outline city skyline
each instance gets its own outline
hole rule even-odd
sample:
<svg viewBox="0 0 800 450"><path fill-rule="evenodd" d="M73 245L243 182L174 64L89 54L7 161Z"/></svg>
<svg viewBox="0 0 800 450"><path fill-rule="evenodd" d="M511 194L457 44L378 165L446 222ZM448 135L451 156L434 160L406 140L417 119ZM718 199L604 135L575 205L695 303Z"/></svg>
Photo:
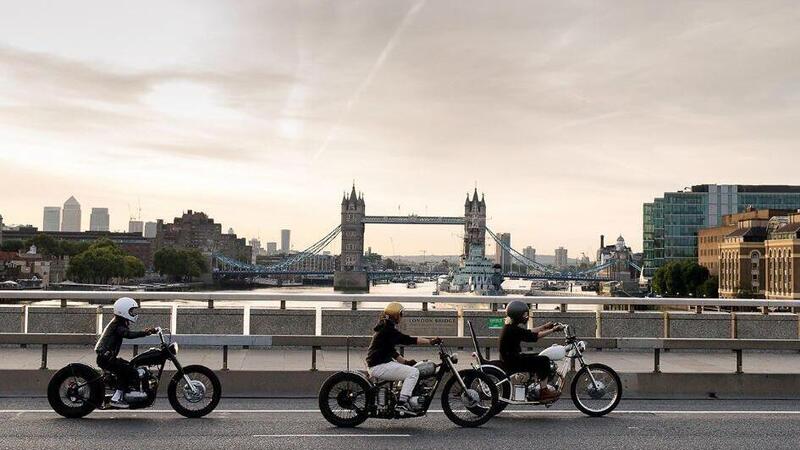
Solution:
<svg viewBox="0 0 800 450"><path fill-rule="evenodd" d="M244 4L233 7L205 4L112 5L101 2L7 6L0 20L0 134L5 144L0 156L0 176L11 185L26 186L26 195L3 198L5 222L41 225L43 206L60 205L69 194L80 199L85 214L93 204L110 208L111 229L126 230L130 207L141 198L146 220L170 219L189 209L202 211L246 237L279 242L279 229L292 228L296 250L313 242L337 224L338 201L354 180L365 195L368 214L408 213L458 215L464 193L476 186L487 195L488 226L514 234L514 241L541 249L569 248L571 254L594 253L598 235L623 235L636 252L642 250L641 207L656 195L696 184L796 184L797 111L792 87L800 77L800 64L785 56L799 51L798 11L793 2L774 2L769 9L739 1L717 4L634 2L614 10L595 3L508 3L489 9L468 2L455 9L443 3L411 1L377 5L345 1L332 4ZM449 227L369 227L365 243L382 254L460 253L460 240ZM757 171L752 167L773 159L788 162Z"/></svg>

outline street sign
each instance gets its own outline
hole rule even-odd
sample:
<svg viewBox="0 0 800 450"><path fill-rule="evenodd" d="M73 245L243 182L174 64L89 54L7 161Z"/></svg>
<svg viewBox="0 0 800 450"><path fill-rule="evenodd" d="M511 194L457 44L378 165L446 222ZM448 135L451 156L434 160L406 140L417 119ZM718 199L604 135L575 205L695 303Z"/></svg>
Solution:
<svg viewBox="0 0 800 450"><path fill-rule="evenodd" d="M504 318L500 317L494 317L488 319L488 328L491 329L502 329L504 325Z"/></svg>

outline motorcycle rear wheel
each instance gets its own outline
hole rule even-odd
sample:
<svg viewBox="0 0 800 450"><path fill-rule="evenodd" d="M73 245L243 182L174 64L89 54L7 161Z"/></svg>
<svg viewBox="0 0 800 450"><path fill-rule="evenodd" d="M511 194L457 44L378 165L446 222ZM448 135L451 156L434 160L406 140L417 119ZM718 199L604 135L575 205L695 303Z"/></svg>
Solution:
<svg viewBox="0 0 800 450"><path fill-rule="evenodd" d="M55 412L66 418L82 418L90 413L101 403L103 395L102 386L98 387L100 381L96 381L99 377L98 373L89 367L81 365L71 365L63 368L54 374L49 383L47 391L48 401Z"/></svg>
<svg viewBox="0 0 800 450"><path fill-rule="evenodd" d="M494 383L498 390L498 399L492 412L493 416L498 414L507 408L510 403L500 400L500 397L507 399L511 399L511 385L506 375L501 371L492 367L485 367L481 369Z"/></svg>
<svg viewBox="0 0 800 450"><path fill-rule="evenodd" d="M366 421L369 416L368 409L372 402L369 395L371 386L364 378L356 374L347 372L339 372L328 378L320 388L318 399L320 411L325 419L330 423L338 427L353 428Z"/></svg>

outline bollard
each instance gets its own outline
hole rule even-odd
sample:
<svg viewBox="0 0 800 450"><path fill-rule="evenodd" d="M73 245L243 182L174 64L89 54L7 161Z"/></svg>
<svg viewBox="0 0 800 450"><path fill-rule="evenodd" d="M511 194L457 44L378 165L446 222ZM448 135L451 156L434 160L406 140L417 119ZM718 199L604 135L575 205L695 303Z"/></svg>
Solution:
<svg viewBox="0 0 800 450"><path fill-rule="evenodd" d="M743 350L739 349L734 350L734 351L736 355L736 374L741 374L743 373L742 366L742 351Z"/></svg>
<svg viewBox="0 0 800 450"><path fill-rule="evenodd" d="M653 372L656 373L661 373L660 362L660 349L656 348L655 350L654 348L654 368Z"/></svg>
<svg viewBox="0 0 800 450"><path fill-rule="evenodd" d="M351 303L351 310L355 311L357 310L357 306L358 302L354 301L352 302Z"/></svg>
<svg viewBox="0 0 800 450"><path fill-rule="evenodd" d="M60 298L60 305L62 308L66 308L67 306L67 300L62 298L61 300Z"/></svg>
<svg viewBox="0 0 800 450"><path fill-rule="evenodd" d="M225 371L229 370L228 365L228 347L227 345L223 345L223 353L222 370Z"/></svg>
<svg viewBox="0 0 800 450"><path fill-rule="evenodd" d="M208 309L213 309L214 307L214 300L212 299L208 299Z"/></svg>
<svg viewBox="0 0 800 450"><path fill-rule="evenodd" d="M422 311L427 312L428 310L428 302L423 302L422 305Z"/></svg>
<svg viewBox="0 0 800 450"><path fill-rule="evenodd" d="M566 303L562 303L560 306L560 312L567 312L567 305Z"/></svg>
<svg viewBox="0 0 800 450"><path fill-rule="evenodd" d="M280 303L280 308L281 310L285 310L286 308L286 302L285 300L281 300Z"/></svg>
<svg viewBox="0 0 800 450"><path fill-rule="evenodd" d="M43 370L47 369L48 348L48 344L43 344L42 346L41 365L40 369Z"/></svg>
<svg viewBox="0 0 800 450"><path fill-rule="evenodd" d="M317 346L312 346L312 364L311 371L317 371L317 350L321 348Z"/></svg>

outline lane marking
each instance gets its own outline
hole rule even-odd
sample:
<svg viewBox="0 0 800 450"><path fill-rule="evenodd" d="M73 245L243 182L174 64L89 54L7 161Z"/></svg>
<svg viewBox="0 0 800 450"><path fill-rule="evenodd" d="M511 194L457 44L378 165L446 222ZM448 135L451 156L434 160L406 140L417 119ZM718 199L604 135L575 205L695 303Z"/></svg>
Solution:
<svg viewBox="0 0 800 450"><path fill-rule="evenodd" d="M355 434L349 433L351 434L265 434L253 435L254 438L276 438L299 437L324 437L322 438L334 437L338 438L343 437L360 437L358 438L367 437L410 437L410 434Z"/></svg>
<svg viewBox="0 0 800 450"><path fill-rule="evenodd" d="M800 411L794 410L615 410L609 415L630 414L695 415L705 414L720 415L743 415L750 414L783 415L799 415ZM210 414L319 414L319 410L315 409L231 409L214 411ZM505 410L500 415L541 415L564 414L585 415L579 411L575 410ZM114 414L119 413L142 414L167 414L176 413L171 409L146 409L136 410L116 409L114 410L95 410L90 414ZM48 409L1 409L0 414L20 414L24 413L39 414L57 414L53 411ZM429 410L428 413L443 413L443 410Z"/></svg>

